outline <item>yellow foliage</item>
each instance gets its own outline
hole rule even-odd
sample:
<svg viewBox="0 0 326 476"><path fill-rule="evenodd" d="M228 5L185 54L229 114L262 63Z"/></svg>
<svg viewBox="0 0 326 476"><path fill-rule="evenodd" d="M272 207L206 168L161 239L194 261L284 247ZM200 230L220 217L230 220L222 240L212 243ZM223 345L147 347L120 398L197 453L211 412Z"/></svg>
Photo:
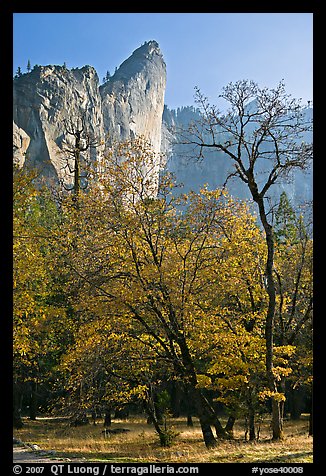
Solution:
<svg viewBox="0 0 326 476"><path fill-rule="evenodd" d="M201 374L197 374L197 387L199 388L203 388L210 389L212 386L212 382L210 377L206 375Z"/></svg>
<svg viewBox="0 0 326 476"><path fill-rule="evenodd" d="M269 390L265 390L259 393L259 395L260 399L265 400L269 398L273 398L275 401L280 402L284 402L286 399L284 393L278 392L274 392Z"/></svg>

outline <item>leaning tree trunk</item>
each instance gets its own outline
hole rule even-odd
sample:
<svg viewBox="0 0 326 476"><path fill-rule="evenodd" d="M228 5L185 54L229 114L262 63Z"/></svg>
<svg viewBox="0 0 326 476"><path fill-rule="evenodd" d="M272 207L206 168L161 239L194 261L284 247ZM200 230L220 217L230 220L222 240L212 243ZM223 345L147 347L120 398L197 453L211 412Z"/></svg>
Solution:
<svg viewBox="0 0 326 476"><path fill-rule="evenodd" d="M200 423L203 437L206 448L209 449L215 448L217 445L217 441L214 435L212 430L211 425L214 419L214 415L211 410L206 399L204 397L200 389L194 388L190 390L193 397L193 400Z"/></svg>
<svg viewBox="0 0 326 476"><path fill-rule="evenodd" d="M217 441L214 436L211 426L215 426L217 437L223 439L229 439L230 435L225 430L222 426L214 409L201 390L197 385L198 385L195 368L187 344L183 335L179 336L178 343L181 351L184 368L186 369L187 375L187 385L188 393L200 422L204 441L207 448L213 448L217 446Z"/></svg>
<svg viewBox="0 0 326 476"><path fill-rule="evenodd" d="M196 387L191 387L189 392L190 394L199 419L202 431L204 441L207 448L213 448L217 446L217 441L213 434L212 427L214 425L217 437L217 438L222 439L230 439L231 436L222 425L214 409L200 389Z"/></svg>
<svg viewBox="0 0 326 476"><path fill-rule="evenodd" d="M217 441L214 436L212 429L209 422L204 418L203 417L199 417L202 433L205 445L207 449L211 449L216 447L217 445Z"/></svg>

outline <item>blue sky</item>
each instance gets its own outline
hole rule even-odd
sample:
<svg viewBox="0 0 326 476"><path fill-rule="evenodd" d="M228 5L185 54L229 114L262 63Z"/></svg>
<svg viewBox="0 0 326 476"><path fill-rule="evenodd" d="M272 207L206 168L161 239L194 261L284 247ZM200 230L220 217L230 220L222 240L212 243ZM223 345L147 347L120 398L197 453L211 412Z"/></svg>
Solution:
<svg viewBox="0 0 326 476"><path fill-rule="evenodd" d="M160 45L167 67L167 83L165 102L170 108L194 104L194 87L198 86L211 102L215 103L222 87L232 81L251 78L261 86L274 87L283 79L288 93L297 98L302 98L304 103L312 99L313 13L15 13L14 18L14 73L19 65L25 73L28 59L33 64L62 64L66 62L68 68L80 67L86 64L94 66L101 80L108 69L111 73L145 41L156 40Z"/></svg>

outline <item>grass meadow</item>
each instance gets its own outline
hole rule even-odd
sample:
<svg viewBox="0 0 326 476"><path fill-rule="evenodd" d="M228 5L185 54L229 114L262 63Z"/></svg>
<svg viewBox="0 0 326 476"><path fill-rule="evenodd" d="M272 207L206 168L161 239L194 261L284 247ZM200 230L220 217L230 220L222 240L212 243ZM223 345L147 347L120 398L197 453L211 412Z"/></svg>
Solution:
<svg viewBox="0 0 326 476"><path fill-rule="evenodd" d="M269 424L267 420L261 424L259 440L254 442L246 441L244 423L240 421L236 422L234 430L234 440L226 441L220 441L218 447L212 450L207 450L203 442L199 421L194 417L194 427L187 427L185 418L170 419L169 423L178 434L172 446L168 448L162 448L159 443L157 435L152 425L148 425L144 416L135 416L125 420L114 420L111 429L124 428L131 431L106 437L103 433L103 422L99 418L95 425L91 424L73 428L66 419L46 417L38 418L34 421L24 420L25 425L22 429L14 431L14 436L26 443L36 444L43 450L54 450L57 456L69 458L77 458L93 462L114 462L118 463L129 462L144 463L167 462L184 463L263 462L305 463L313 462L313 439L308 434L308 415L303 415L299 421L285 421L284 426L285 439L280 442L271 442Z"/></svg>

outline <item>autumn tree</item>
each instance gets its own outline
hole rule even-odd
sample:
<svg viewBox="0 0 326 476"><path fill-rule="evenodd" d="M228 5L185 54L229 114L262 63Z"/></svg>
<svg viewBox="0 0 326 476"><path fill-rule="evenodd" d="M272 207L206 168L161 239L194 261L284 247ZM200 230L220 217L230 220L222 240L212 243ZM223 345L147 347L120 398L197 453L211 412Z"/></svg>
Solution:
<svg viewBox="0 0 326 476"><path fill-rule="evenodd" d="M30 417L35 419L38 406L37 398L42 393L48 393L45 389L49 384L52 378L51 372L69 341L71 333L67 320L66 309L62 302L56 298L58 286L58 257L52 253L51 238L56 228L60 228L60 218L55 204L52 200L48 190L35 185L38 179L38 172L33 170L21 169L15 166L13 180L13 316L13 343L14 425L19 427L22 423L20 410L24 399L29 408Z"/></svg>
<svg viewBox="0 0 326 476"><path fill-rule="evenodd" d="M203 157L204 151L210 149L223 152L226 158L234 167L227 178L236 177L246 185L253 202L257 205L261 224L264 230L267 250L267 257L264 271L268 296L268 310L265 322L266 368L272 404L272 431L274 440L282 439L283 435L278 386L274 371L274 329L276 306L276 286L274 274L274 256L275 238L267 201L268 193L274 184L286 179L296 169L305 170L309 167L312 156L312 144L306 141L304 134L311 131L311 123L307 120L299 101L286 94L283 81L274 89L260 88L255 82L245 80L227 85L219 96L228 103L229 111L223 115L216 106L210 104L200 91L196 90L196 100L201 110L201 119L191 125L186 133L181 133L180 141L194 146L198 157Z"/></svg>
<svg viewBox="0 0 326 476"><path fill-rule="evenodd" d="M210 379L206 384L219 392L217 400L224 403L230 415L229 424L231 432L236 418L243 418L248 422L249 436L250 441L256 439L256 418L264 412L265 408L261 396L266 388L266 378L264 372L264 328L263 323L266 315L267 305L267 298L264 282L263 270L266 256L262 234L257 226L256 219L250 212L250 208L242 202L237 211L233 208L233 216L225 230L225 236L222 242L225 258L216 270L215 291L218 300L215 304L219 312L220 321L219 330L216 334L215 346L211 349L207 348L206 353L209 358L206 374ZM204 341L202 345L205 350Z"/></svg>
<svg viewBox="0 0 326 476"><path fill-rule="evenodd" d="M13 226L14 231L13 254L13 321L14 325L13 338L14 365L13 386L13 422L16 427L22 426L21 412L21 401L23 393L24 374L29 373L30 365L29 358L26 356L32 352L32 343L28 324L29 316L34 314L38 307L35 298L38 283L44 282L44 270L40 260L36 270L34 258L35 253L39 254L33 243L29 238L26 228L26 218L27 208L34 199L36 192L32 183L37 174L26 174L14 166L14 182L13 199L14 203ZM34 277L34 290L32 286L31 273Z"/></svg>
<svg viewBox="0 0 326 476"><path fill-rule="evenodd" d="M295 212L286 194L283 192L275 217L275 230L276 242L275 265L274 271L276 278L277 304L275 319L275 340L282 346L295 346L292 358L293 362L291 366L293 370L287 379L283 378L281 384L288 391L290 412L293 418L300 416L300 407L297 403L304 390L311 395L312 372L312 343L313 291L313 241L309 229L309 224L300 211Z"/></svg>
<svg viewBox="0 0 326 476"><path fill-rule="evenodd" d="M211 357L215 361L214 373L221 376L219 360L232 341L221 337L222 327L227 335L233 318L218 285L222 275L217 271L229 255L225 248L225 241L238 219L245 227L233 237L246 236L244 243L259 241L259 231L245 206L233 201L221 190L211 191L204 189L198 194L193 193L176 197L172 194L174 185L169 176L163 175L157 183L158 158L143 140L116 144L102 165L102 175L97 182L81 200L79 209L80 225L76 246L70 248L66 261L79 287L78 299L75 303L81 315L91 325L101 321L110 323L110 332L104 335L115 335L126 344L123 355L128 356L136 364L129 374L130 381L146 388L146 393L159 377L159 371L152 373L148 381L144 383L142 375L149 375L137 366L148 362L151 367L164 369L165 379L178 380L186 386L199 418L206 447L213 447L217 444L211 427L215 428L217 438L229 438L230 434L222 425L213 404L207 397L205 389L206 373L212 363L206 360ZM258 320L259 308L243 313L242 329L245 322ZM140 345L142 359L132 358L132 349ZM254 284L250 283L245 292L249 300ZM219 351L214 354L217 342ZM110 364L109 373L114 374ZM248 277L252 271L246 270ZM128 381L125 370L124 379Z"/></svg>

